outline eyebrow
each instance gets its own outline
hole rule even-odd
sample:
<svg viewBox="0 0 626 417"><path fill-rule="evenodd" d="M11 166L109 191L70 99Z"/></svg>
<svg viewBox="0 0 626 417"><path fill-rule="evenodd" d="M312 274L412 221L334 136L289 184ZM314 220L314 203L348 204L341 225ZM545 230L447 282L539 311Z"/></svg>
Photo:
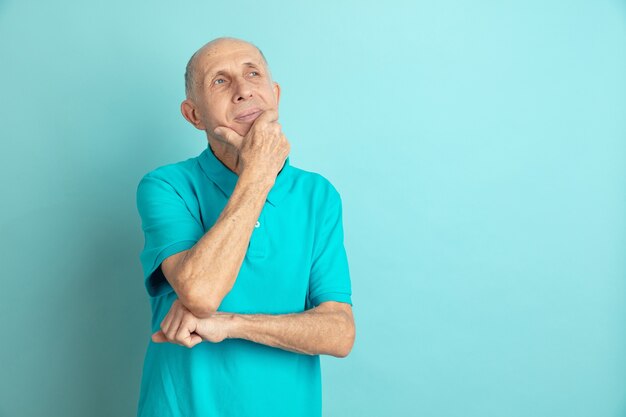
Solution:
<svg viewBox="0 0 626 417"><path fill-rule="evenodd" d="M215 71L210 71L205 74L204 79L205 80L209 79L221 74L225 73L224 69L220 69ZM253 67L258 68L261 66L257 63L250 62L246 62L241 64L242 67Z"/></svg>

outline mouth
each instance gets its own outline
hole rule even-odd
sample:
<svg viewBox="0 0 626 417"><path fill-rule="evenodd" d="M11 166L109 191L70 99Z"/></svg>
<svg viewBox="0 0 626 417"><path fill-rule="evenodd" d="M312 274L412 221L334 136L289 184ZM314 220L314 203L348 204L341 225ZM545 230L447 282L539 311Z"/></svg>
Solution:
<svg viewBox="0 0 626 417"><path fill-rule="evenodd" d="M263 111L257 108L253 108L244 111L240 113L235 117L235 121L240 122L248 123L253 121L260 116L263 112Z"/></svg>

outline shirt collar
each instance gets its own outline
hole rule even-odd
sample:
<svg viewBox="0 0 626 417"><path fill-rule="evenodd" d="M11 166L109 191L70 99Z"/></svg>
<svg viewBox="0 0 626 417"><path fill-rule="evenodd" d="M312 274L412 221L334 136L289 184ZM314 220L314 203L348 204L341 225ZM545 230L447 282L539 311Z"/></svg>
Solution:
<svg viewBox="0 0 626 417"><path fill-rule="evenodd" d="M223 191L227 198L231 196L239 177L219 160L213 152L211 147L207 144L207 148L198 157L199 163L205 174ZM278 174L274 184L267 196L266 200L275 207L284 199L287 194L290 187L291 168L288 155L283 166Z"/></svg>

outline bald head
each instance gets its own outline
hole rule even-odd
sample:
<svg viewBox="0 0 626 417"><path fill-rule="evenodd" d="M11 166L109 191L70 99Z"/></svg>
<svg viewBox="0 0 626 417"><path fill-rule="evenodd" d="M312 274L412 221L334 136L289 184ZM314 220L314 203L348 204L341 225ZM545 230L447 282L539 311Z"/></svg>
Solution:
<svg viewBox="0 0 626 417"><path fill-rule="evenodd" d="M185 89L186 97L190 99L194 98L196 90L198 86L198 62L204 57L210 57L216 49L225 47L246 45L255 48L260 54L269 74L269 67L266 59L261 50L255 45L247 41L230 37L221 37L210 41L204 45L192 55L187 64L185 74Z"/></svg>

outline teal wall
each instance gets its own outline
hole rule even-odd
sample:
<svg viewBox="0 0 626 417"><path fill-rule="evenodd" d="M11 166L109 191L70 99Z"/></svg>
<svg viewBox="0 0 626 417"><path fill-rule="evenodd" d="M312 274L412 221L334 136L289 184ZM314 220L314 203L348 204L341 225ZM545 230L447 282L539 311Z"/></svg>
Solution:
<svg viewBox="0 0 626 417"><path fill-rule="evenodd" d="M135 414L144 352L150 336L150 313L138 256L144 242L134 198L140 176L158 166L197 155L206 147L206 138L180 116L184 67L191 54L206 41L225 34L252 40L263 50L282 89L281 122L292 145L291 164L323 174L333 182L343 197L345 237L352 277L357 340L349 358L323 357L324 416L601 417L626 416L626 2L617 0L505 1L278 2L59 1L0 1L0 193L0 241L2 288L0 295L0 416L122 416Z"/></svg>

